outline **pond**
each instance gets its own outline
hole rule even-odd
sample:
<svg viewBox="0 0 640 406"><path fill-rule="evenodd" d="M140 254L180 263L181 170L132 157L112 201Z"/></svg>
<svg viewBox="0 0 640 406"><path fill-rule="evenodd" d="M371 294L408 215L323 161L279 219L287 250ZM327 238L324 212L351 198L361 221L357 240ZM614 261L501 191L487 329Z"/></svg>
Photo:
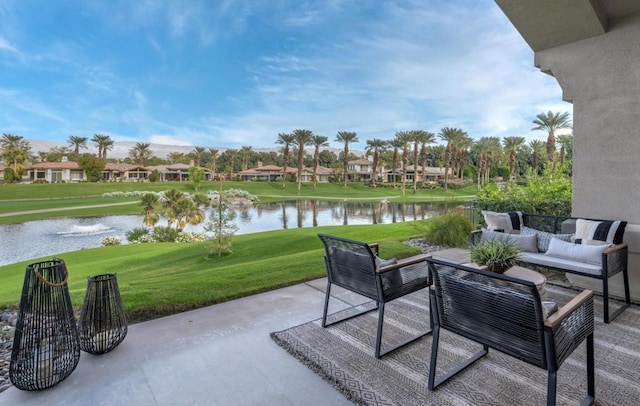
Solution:
<svg viewBox="0 0 640 406"><path fill-rule="evenodd" d="M429 218L444 212L450 206L459 203L427 202L405 204L388 202L365 203L361 202L289 201L285 202L264 203L236 208L237 214L235 222L239 229L236 235L264 231L334 225L381 224L419 220ZM35 221L1 226L0 239L0 266L35 258L88 248L100 247L102 238L108 236L118 236L126 244L126 233L134 228L142 226L142 215L117 215L111 216L80 218L63 218ZM186 226L185 231L203 231L203 226ZM159 225L167 225L161 218Z"/></svg>

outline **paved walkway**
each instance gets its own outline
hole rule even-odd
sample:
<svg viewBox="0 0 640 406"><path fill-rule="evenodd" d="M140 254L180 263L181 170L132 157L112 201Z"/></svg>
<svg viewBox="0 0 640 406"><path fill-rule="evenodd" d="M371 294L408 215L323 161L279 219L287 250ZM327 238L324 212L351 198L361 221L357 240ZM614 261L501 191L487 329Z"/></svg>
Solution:
<svg viewBox="0 0 640 406"><path fill-rule="evenodd" d="M0 406L58 405L73 406L109 405L190 405L351 405L348 401L328 384L274 343L269 336L270 332L281 330L322 317L326 278L313 281L130 326L125 340L112 352L97 356L82 352L78 367L66 380L51 388L36 392L21 391L13 387L0 394ZM350 301L351 297L336 289L336 293L341 299ZM330 311L348 307L345 301Z"/></svg>

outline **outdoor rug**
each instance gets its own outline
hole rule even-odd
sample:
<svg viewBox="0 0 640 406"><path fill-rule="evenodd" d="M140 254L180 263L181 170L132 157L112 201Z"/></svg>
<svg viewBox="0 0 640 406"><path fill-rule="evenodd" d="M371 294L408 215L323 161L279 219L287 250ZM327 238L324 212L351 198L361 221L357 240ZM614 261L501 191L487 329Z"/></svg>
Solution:
<svg viewBox="0 0 640 406"><path fill-rule="evenodd" d="M373 405L542 405L546 403L547 372L494 350L461 373L432 392L427 389L427 385L432 339L429 335L377 360L374 356L377 310L324 329L320 319L283 331L270 334L274 341L310 368L356 404ZM596 295L594 302L595 317L596 405L640 405L640 307L633 305L610 324L602 323L602 298ZM386 304L383 348L426 328L428 324L428 304L427 291L423 290ZM586 350L584 342L563 364L558 373L557 404L579 404L586 394ZM437 376L441 376L462 359L468 357L480 349L480 345L441 329ZM548 298L562 305L578 293L574 290L547 284Z"/></svg>

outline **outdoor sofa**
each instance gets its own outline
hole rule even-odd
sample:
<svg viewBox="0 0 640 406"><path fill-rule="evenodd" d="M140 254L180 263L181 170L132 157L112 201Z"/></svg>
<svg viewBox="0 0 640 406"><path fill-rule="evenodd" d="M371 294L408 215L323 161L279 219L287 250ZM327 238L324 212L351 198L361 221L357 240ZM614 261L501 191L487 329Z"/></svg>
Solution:
<svg viewBox="0 0 640 406"><path fill-rule="evenodd" d="M523 249L517 262L523 266L532 265L602 280L603 312L604 323L612 321L630 305L630 296L628 274L628 246L623 240L626 221L615 221L514 212L502 213L482 211L487 227L471 232L471 244L484 240L492 240L496 238L505 238L505 234ZM624 289L624 303L609 315L609 279L617 274L622 274Z"/></svg>

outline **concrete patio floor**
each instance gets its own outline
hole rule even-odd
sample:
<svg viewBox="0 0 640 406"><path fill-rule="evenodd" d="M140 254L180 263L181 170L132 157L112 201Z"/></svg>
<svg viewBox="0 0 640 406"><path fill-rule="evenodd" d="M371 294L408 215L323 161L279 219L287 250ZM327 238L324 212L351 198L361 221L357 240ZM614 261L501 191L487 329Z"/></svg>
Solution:
<svg viewBox="0 0 640 406"><path fill-rule="evenodd" d="M306 405L347 405L352 404L327 383L273 342L269 336L270 332L283 330L321 317L327 279L319 279L313 281L130 326L125 340L112 352L97 356L82 352L78 366L68 378L54 387L38 392L21 391L13 387L0 394L0 405L63 405L67 406L106 405ZM363 301L336 289L336 295L348 301ZM348 305L333 300L332 311Z"/></svg>

